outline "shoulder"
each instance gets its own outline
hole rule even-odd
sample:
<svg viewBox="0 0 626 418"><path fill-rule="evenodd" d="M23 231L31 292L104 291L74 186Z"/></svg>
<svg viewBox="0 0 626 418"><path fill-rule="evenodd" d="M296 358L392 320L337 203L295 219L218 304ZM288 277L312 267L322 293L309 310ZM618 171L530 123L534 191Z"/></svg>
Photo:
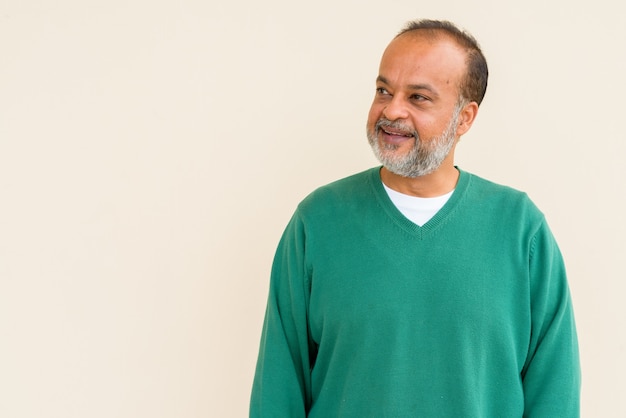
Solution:
<svg viewBox="0 0 626 418"><path fill-rule="evenodd" d="M473 189L485 196L498 196L523 199L527 196L525 192L506 185L500 184L487 179L472 173L466 172Z"/></svg>
<svg viewBox="0 0 626 418"><path fill-rule="evenodd" d="M302 200L298 206L298 211L308 213L313 212L334 210L340 207L350 206L354 204L358 204L365 200L371 199L374 192L374 180L378 176L379 168L375 167L346 177L320 187L315 190Z"/></svg>
<svg viewBox="0 0 626 418"><path fill-rule="evenodd" d="M516 189L512 187L496 183L474 174L466 173L468 180L467 198L471 204L483 209L487 211L490 210L499 212L502 216L509 217L514 217L524 219L533 224L539 224L544 222L544 215L531 199L526 192Z"/></svg>

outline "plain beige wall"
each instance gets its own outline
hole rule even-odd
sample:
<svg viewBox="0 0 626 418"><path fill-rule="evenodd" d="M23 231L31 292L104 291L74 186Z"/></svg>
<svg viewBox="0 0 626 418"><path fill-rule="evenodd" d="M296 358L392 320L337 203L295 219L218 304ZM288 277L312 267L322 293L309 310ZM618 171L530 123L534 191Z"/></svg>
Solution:
<svg viewBox="0 0 626 418"><path fill-rule="evenodd" d="M625 206L623 173L626 54L626 31L618 1L438 1L241 1L36 1L0 0L0 417L244 417L247 407L266 298L271 259L279 237L297 202L315 187L376 164L365 140L364 127L382 49L406 20L420 17L447 18L470 30L480 40L491 67L490 85L476 124L458 147L457 163L466 170L527 191L546 214L567 261L579 329L584 378L583 417L625 417L626 334L624 298Z"/></svg>

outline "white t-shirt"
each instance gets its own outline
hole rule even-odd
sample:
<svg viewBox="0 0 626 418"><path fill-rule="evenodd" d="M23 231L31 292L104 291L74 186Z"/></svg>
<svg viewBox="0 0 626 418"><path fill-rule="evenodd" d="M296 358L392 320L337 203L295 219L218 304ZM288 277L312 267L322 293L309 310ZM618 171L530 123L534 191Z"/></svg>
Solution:
<svg viewBox="0 0 626 418"><path fill-rule="evenodd" d="M389 188L383 182L383 185L392 202L404 216L419 226L422 226L430 220L445 204L454 192L453 190L446 194L440 196L429 198L425 198L408 195L401 193Z"/></svg>

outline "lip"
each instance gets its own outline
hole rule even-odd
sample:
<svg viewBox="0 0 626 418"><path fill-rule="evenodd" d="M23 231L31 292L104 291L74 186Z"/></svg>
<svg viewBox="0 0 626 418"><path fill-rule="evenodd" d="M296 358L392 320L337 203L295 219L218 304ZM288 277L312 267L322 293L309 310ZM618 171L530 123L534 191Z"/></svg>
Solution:
<svg viewBox="0 0 626 418"><path fill-rule="evenodd" d="M414 135L408 135L399 131L389 130L384 129L386 128L380 128L380 134L384 142L395 145L398 145L414 139Z"/></svg>

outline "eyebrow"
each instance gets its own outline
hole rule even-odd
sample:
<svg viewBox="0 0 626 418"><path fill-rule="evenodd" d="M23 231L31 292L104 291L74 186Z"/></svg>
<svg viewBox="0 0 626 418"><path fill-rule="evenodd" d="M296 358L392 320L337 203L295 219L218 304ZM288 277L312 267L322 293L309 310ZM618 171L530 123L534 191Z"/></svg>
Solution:
<svg viewBox="0 0 626 418"><path fill-rule="evenodd" d="M406 87L411 90L426 90L432 93L433 95L438 96L438 94L436 90L429 84L423 83L425 84L410 84ZM390 84L387 79L383 76L379 75L376 80L378 82L388 85Z"/></svg>

